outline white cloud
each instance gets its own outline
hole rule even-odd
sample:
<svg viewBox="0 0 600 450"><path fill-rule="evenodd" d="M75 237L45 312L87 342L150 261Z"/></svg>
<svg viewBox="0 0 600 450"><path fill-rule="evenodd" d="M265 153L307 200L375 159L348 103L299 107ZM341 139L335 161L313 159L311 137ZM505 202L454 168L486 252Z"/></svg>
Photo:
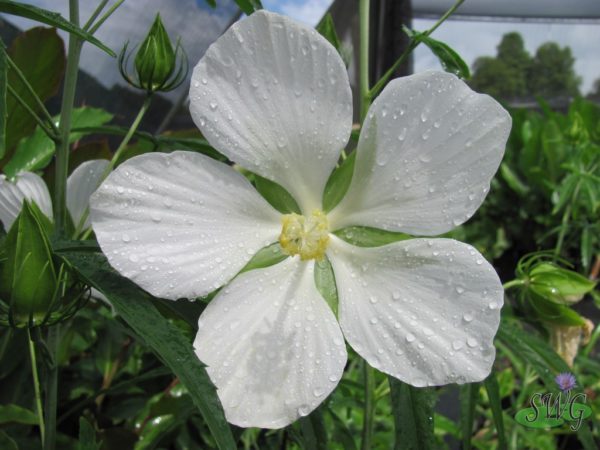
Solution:
<svg viewBox="0 0 600 450"><path fill-rule="evenodd" d="M563 46L569 46L576 60L575 65L575 72L582 76L583 82L581 86L582 93L587 93L591 88L595 79L600 78L600 61L597 56L597 48L600 41L600 26L593 24L576 24L570 23L554 24L448 21L435 31L433 37L445 42L456 50L470 66L477 57L487 55L493 57L496 53L496 47L500 41L503 34L512 31L517 31L523 36L527 50L533 55L539 45L548 41L554 41ZM440 68L439 63L429 50L420 46L415 52L415 71L420 71L432 68ZM418 30L424 30L432 26L433 22L428 20L414 20L413 27Z"/></svg>
<svg viewBox="0 0 600 450"><path fill-rule="evenodd" d="M263 5L266 9L283 14L311 26L315 26L323 16L334 0L263 0Z"/></svg>

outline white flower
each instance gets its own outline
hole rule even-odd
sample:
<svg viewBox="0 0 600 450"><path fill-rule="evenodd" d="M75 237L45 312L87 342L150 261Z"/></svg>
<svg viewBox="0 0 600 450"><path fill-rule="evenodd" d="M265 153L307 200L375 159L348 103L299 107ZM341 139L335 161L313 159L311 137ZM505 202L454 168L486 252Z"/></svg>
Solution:
<svg viewBox="0 0 600 450"><path fill-rule="evenodd" d="M450 74L429 72L391 81L373 104L361 132L354 175L346 197L327 215L320 208L324 187L350 135L352 122L351 93L346 70L334 48L314 31L279 15L260 11L234 25L210 47L193 72L190 94L192 117L212 146L236 163L285 187L297 201L303 215L283 215L271 207L242 175L226 165L194 152L150 153L130 159L112 173L91 199L92 223L102 249L115 269L156 296L172 299L198 297L224 286L202 313L194 346L216 387L229 421L240 426L282 427L311 412L333 390L341 378L347 358L344 339L375 368L416 386L479 381L488 375L495 355L492 339L498 327L504 291L495 271L473 247L450 239L413 239L375 248L356 248L329 232L348 226L367 226L425 236L441 234L466 221L482 203L502 157L511 122L509 114L492 98L472 92L463 82ZM339 322L314 285L314 259L326 254L334 269L339 299ZM298 254L270 267L236 274L260 248L279 240L287 254Z"/></svg>
<svg viewBox="0 0 600 450"><path fill-rule="evenodd" d="M53 221L53 214L52 201L47 187L43 179L37 174L30 172L21 172L12 180L7 179L5 175L0 175L0 219L7 233L20 213L24 200L32 200L49 219ZM91 194L97 189L104 171L109 163L105 160L90 160L79 165L67 179L66 205L75 226L81 225L81 231L91 226L88 217L84 219Z"/></svg>

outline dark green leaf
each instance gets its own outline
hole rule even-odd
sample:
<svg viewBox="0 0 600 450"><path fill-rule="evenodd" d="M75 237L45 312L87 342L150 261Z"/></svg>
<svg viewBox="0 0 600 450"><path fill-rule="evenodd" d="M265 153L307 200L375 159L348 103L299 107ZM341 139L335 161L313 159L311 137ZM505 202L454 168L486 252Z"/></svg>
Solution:
<svg viewBox="0 0 600 450"><path fill-rule="evenodd" d="M300 214L300 209L294 198L280 185L272 181L255 174L254 177L256 189L273 207L283 214L294 213Z"/></svg>
<svg viewBox="0 0 600 450"><path fill-rule="evenodd" d="M474 416L475 409L478 397L479 383L468 383L460 387L460 416L462 435L462 450L469 450L472 448L471 441L473 432Z"/></svg>
<svg viewBox="0 0 600 450"><path fill-rule="evenodd" d="M38 27L29 30L19 35L14 41L8 51L9 56L22 73L41 101L45 101L57 93L64 72L66 60L65 55L64 43L55 30ZM2 165L12 156L12 151L21 138L28 135L34 130L36 123L29 113L20 105L13 95L8 94L7 99L7 111L10 111L6 124L6 151ZM20 98L35 112L39 112L39 107L24 84L14 70L8 70L8 83Z"/></svg>
<svg viewBox="0 0 600 450"><path fill-rule="evenodd" d="M507 184L511 189L521 196L525 196L529 191L529 187L520 180L507 163L502 163L500 167L500 174L502 178Z"/></svg>
<svg viewBox="0 0 600 450"><path fill-rule="evenodd" d="M38 417L34 412L30 410L14 404L6 404L4 405L0 405L0 424L17 423L31 425L38 425Z"/></svg>
<svg viewBox="0 0 600 450"><path fill-rule="evenodd" d="M328 450L328 445L329 439L328 439L321 408L318 408L309 415L310 416L302 417L299 422L304 442L304 448L314 450Z"/></svg>
<svg viewBox="0 0 600 450"><path fill-rule="evenodd" d="M376 247L403 240L409 239L411 237L406 234L398 232L392 232L369 227L355 226L347 227L340 230L334 231L335 235L349 243L361 247Z"/></svg>
<svg viewBox="0 0 600 450"><path fill-rule="evenodd" d="M257 10L263 9L263 7L260 0L235 0L238 6L246 15L250 15Z"/></svg>
<svg viewBox="0 0 600 450"><path fill-rule="evenodd" d="M505 433L499 386L494 369L489 376L483 382L488 396L492 412L494 422L498 436L498 450L507 450L507 442Z"/></svg>
<svg viewBox="0 0 600 450"><path fill-rule="evenodd" d="M430 388L415 388L392 377L388 377L395 427L395 450L428 450L437 448L434 436L434 425L433 421L434 407L437 399L435 391Z"/></svg>
<svg viewBox="0 0 600 450"><path fill-rule="evenodd" d="M434 39L421 33L414 33L413 36L414 39L423 43L436 55L445 71L452 73L463 79L468 79L470 76L470 72L468 66L458 54L448 45L440 41Z"/></svg>
<svg viewBox="0 0 600 450"><path fill-rule="evenodd" d="M0 0L0 12L12 15L23 17L58 28L70 33L74 34L98 47L115 58L116 54L111 49L107 47L101 42L90 34L65 19L58 13L45 10L29 4L15 2L8 0Z"/></svg>
<svg viewBox="0 0 600 450"><path fill-rule="evenodd" d="M352 152L332 173L328 180L324 190L323 199L323 209L326 213L330 211L342 200L348 189L353 175L356 155L356 152Z"/></svg>
<svg viewBox="0 0 600 450"><path fill-rule="evenodd" d="M4 43L0 38L0 161L3 157L6 150L6 133L7 111L7 79L8 69Z"/></svg>
<svg viewBox="0 0 600 450"><path fill-rule="evenodd" d="M0 447L4 450L18 450L18 447L14 440L7 435L3 430L0 430Z"/></svg>
<svg viewBox="0 0 600 450"><path fill-rule="evenodd" d="M206 0L206 2L210 7L215 8L216 8L216 0Z"/></svg>
<svg viewBox="0 0 600 450"><path fill-rule="evenodd" d="M570 368L566 363L546 342L536 335L525 331L513 324L506 321L502 321L496 337L524 361L527 361L537 373L548 389L553 389L555 384L554 378L556 374L564 372L570 372Z"/></svg>
<svg viewBox="0 0 600 450"><path fill-rule="evenodd" d="M51 160L55 151L55 143L42 131L40 127L37 127L32 135L21 140L11 159L4 167L4 172L8 177L12 177L22 171L36 171L45 168ZM113 116L105 110L97 108L84 107L75 109L72 111L72 122L73 128L85 130L90 128L103 125L111 120ZM71 144L86 135L85 131L75 131L70 134L69 141ZM59 117L58 116L53 119L58 123Z"/></svg>
<svg viewBox="0 0 600 450"><path fill-rule="evenodd" d="M324 37L340 52L341 44L337 34L331 13L327 12L316 27L316 30Z"/></svg>
<svg viewBox="0 0 600 450"><path fill-rule="evenodd" d="M85 417L80 417L79 424L79 440L77 448L79 450L99 450L101 446L101 442L96 441L96 432L93 426L88 421Z"/></svg>
<svg viewBox="0 0 600 450"><path fill-rule="evenodd" d="M329 305L336 317L338 313L338 296L334 272L329 260L326 255L322 260L316 261L314 269L314 277L316 286L318 290Z"/></svg>
<svg viewBox="0 0 600 450"><path fill-rule="evenodd" d="M63 253L62 257L76 269L84 280L104 294L109 300L119 315L173 371L187 389L203 417L220 449L235 449L235 444L214 387L208 376L204 367L195 354L191 344L179 329L169 324L153 305L150 295L143 291L133 283L114 272L102 254Z"/></svg>

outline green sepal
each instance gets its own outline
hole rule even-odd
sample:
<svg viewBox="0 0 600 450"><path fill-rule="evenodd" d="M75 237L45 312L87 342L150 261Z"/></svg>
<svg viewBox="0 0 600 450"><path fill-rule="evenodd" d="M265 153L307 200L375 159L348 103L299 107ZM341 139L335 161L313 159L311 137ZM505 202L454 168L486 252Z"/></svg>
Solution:
<svg viewBox="0 0 600 450"><path fill-rule="evenodd" d="M25 200L19 216L9 231L6 240L6 260L0 269L0 295L5 302L10 304L9 320L17 326L29 323L34 325L43 321L48 314L55 297L58 285L50 244L47 233L49 220L41 213L37 207Z"/></svg>
<svg viewBox="0 0 600 450"><path fill-rule="evenodd" d="M296 213L301 214L299 206L291 194L280 185L256 174L253 174L254 182L256 189L274 208L283 214Z"/></svg>
<svg viewBox="0 0 600 450"><path fill-rule="evenodd" d="M529 303L533 309L536 316L542 321L562 326L581 326L585 325L585 321L579 314L569 307L556 303L536 294L530 293L529 298Z"/></svg>
<svg viewBox="0 0 600 450"><path fill-rule="evenodd" d="M135 58L135 66L140 86L150 91L155 90L165 84L175 69L176 63L176 54L172 44L158 13L148 34L140 46Z"/></svg>
<svg viewBox="0 0 600 450"><path fill-rule="evenodd" d="M326 256L321 260L315 261L314 270L314 278L317 289L328 304L336 317L338 314L338 295L334 271L328 258Z"/></svg>
<svg viewBox="0 0 600 450"><path fill-rule="evenodd" d="M333 171L328 180L325 187L323 197L323 208L324 212L328 212L334 209L343 198L349 188L352 178L354 170L356 156L356 152L352 152L340 165L340 166Z"/></svg>
<svg viewBox="0 0 600 450"><path fill-rule="evenodd" d="M389 244L395 242L405 240L410 238L410 236L404 233L387 231L370 227L360 226L350 226L333 232L336 236L353 245L361 247L377 247Z"/></svg>
<svg viewBox="0 0 600 450"><path fill-rule="evenodd" d="M283 252L279 243L274 243L265 247L258 251L246 265L241 269L239 273L243 273L251 270L269 267L282 261L289 256Z"/></svg>
<svg viewBox="0 0 600 450"><path fill-rule="evenodd" d="M583 296L594 289L596 283L590 280L576 272L563 268L549 262L542 262L534 267L529 273L529 283L528 287L532 292L541 297L552 302L562 304L572 304L581 300Z"/></svg>

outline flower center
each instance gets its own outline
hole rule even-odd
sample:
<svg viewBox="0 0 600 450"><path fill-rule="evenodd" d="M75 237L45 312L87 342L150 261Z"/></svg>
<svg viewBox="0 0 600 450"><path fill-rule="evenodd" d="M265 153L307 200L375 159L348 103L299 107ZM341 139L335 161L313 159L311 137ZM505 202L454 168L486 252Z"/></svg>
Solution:
<svg viewBox="0 0 600 450"><path fill-rule="evenodd" d="M314 210L310 216L305 216L294 213L283 215L281 219L282 223L282 231L279 238L280 244L284 253L291 256L300 255L301 260L307 260L311 259L322 260L329 241L329 230L327 216L320 210Z"/></svg>

